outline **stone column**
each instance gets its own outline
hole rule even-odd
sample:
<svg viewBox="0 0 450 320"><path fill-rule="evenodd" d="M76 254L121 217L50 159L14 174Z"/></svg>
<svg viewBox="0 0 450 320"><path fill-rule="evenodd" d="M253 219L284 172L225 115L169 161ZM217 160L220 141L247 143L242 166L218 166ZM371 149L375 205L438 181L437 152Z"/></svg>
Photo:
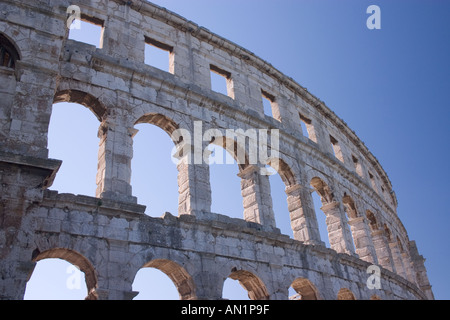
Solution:
<svg viewBox="0 0 450 320"><path fill-rule="evenodd" d="M404 250L401 254L404 268L405 268L405 271L407 279L411 282L415 284L416 280L412 266L412 263L411 258L407 252L405 251Z"/></svg>
<svg viewBox="0 0 450 320"><path fill-rule="evenodd" d="M265 175L260 175L260 168L257 166L249 165L238 173L238 175L241 179L241 189L243 198L244 214L244 220L254 222L261 224L267 230L272 230L276 228L271 196L270 189L269 177Z"/></svg>
<svg viewBox="0 0 450 320"><path fill-rule="evenodd" d="M390 241L389 246L393 259L393 261L397 274L406 279L406 275L403 264L402 259L399 248L395 242L391 242Z"/></svg>
<svg viewBox="0 0 450 320"><path fill-rule="evenodd" d="M223 293L223 286L227 275L224 276L224 271L222 264L220 268L216 262L216 255L209 253L203 253L199 255L194 263L196 266L197 273L191 275L196 287L195 292L195 298L198 300L221 300Z"/></svg>
<svg viewBox="0 0 450 320"><path fill-rule="evenodd" d="M372 230L372 239L376 253L378 262L381 266L395 273L395 268L393 264L393 261L390 249L388 245L387 240L384 235L384 230Z"/></svg>
<svg viewBox="0 0 450 320"><path fill-rule="evenodd" d="M186 157L177 165L178 173L179 206L178 209L179 215L186 214L191 214L195 215L203 212L207 213L211 212L211 194L209 164L189 164Z"/></svg>
<svg viewBox="0 0 450 320"><path fill-rule="evenodd" d="M24 259L17 259L17 257L8 257L7 259L0 261L0 300L23 300L26 289L27 283L35 267L36 263L31 261L27 261Z"/></svg>
<svg viewBox="0 0 450 320"><path fill-rule="evenodd" d="M43 190L50 186L60 165L61 161L7 153L0 149L0 299L23 299L27 282L36 264L31 261L32 257L30 250L30 245L33 241L33 234L24 231L24 220L27 216L28 210L42 201L43 197Z"/></svg>
<svg viewBox="0 0 450 320"><path fill-rule="evenodd" d="M300 185L288 186L285 191L287 195L288 209L290 213L291 226L293 231L294 239L301 241L306 244L325 245L320 239L320 235L317 220L312 205L312 197L309 189Z"/></svg>
<svg viewBox="0 0 450 320"><path fill-rule="evenodd" d="M97 185L96 196L100 198L105 198L117 201L137 203L137 198L132 196L132 190L130 182L131 178L131 161L133 153L132 145L133 143L133 136L137 133L136 129L121 125L120 119L111 117L102 122L99 129L98 135L100 139L99 147L98 160Z"/></svg>
<svg viewBox="0 0 450 320"><path fill-rule="evenodd" d="M339 202L333 201L322 206L321 210L325 213L326 217L326 221L330 245L331 249L335 250L336 252L341 253L354 254L352 247L351 240L347 234L348 232L348 228L346 228L346 222L344 219L344 213Z"/></svg>
<svg viewBox="0 0 450 320"><path fill-rule="evenodd" d="M370 232L367 224L365 221L365 217L362 216L358 217L349 219L348 224L350 225L353 238L355 246L355 250L360 259L369 262L373 264L378 264L376 253L372 240L370 236Z"/></svg>

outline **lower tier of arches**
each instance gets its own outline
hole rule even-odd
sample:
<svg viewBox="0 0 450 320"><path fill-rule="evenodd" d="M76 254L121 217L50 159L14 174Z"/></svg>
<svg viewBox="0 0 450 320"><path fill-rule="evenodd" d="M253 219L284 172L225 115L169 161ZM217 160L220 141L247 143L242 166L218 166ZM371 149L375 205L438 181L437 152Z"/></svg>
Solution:
<svg viewBox="0 0 450 320"><path fill-rule="evenodd" d="M137 294L131 287L139 269L148 267L155 268L166 274L177 288L180 299L222 299L224 281L228 278L238 281L247 292L250 299L260 300L271 299L289 299L289 287L297 293L290 298L307 300L316 299L426 299L424 293L413 284L389 270L379 267L379 287L371 286L373 274L368 271L371 264L355 257L320 246L304 244L279 233L260 230L259 224L206 212L202 218L186 215L175 217L168 213L160 218L152 218L142 213L142 208L88 197L47 192L43 202L30 207L24 216L16 238L16 245L1 262L0 297L6 299L22 299L29 279L37 262L49 258L65 259L84 272L88 299L133 299Z"/></svg>

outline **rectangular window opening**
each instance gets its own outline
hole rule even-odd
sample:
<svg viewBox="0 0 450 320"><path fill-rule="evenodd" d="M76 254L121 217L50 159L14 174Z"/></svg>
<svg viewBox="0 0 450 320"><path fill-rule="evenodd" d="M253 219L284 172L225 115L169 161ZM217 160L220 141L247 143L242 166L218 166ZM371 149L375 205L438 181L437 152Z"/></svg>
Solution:
<svg viewBox="0 0 450 320"><path fill-rule="evenodd" d="M363 177L362 167L360 162L359 162L358 158L353 155L352 154L352 159L354 164L356 173L361 177Z"/></svg>
<svg viewBox="0 0 450 320"><path fill-rule="evenodd" d="M81 14L81 20L74 20L72 24L71 29L69 29L69 34L68 39L86 43L94 46L98 48L103 48L103 40L104 24L103 20L93 17L88 16Z"/></svg>
<svg viewBox="0 0 450 320"><path fill-rule="evenodd" d="M275 97L269 93L263 90L261 90L262 96L263 105L264 109L264 114L270 117L275 118L274 113L274 109Z"/></svg>
<svg viewBox="0 0 450 320"><path fill-rule="evenodd" d="M390 193L382 186L381 185L381 190L384 198L387 203L391 205L393 205L392 197Z"/></svg>
<svg viewBox="0 0 450 320"><path fill-rule="evenodd" d="M301 114L299 112L301 126L302 128L303 135L307 137L311 140L315 142L317 142L314 126L312 125L312 121Z"/></svg>
<svg viewBox="0 0 450 320"><path fill-rule="evenodd" d="M377 188L375 179L372 173L370 172L368 172L369 178L373 189L378 193L379 193L378 190L378 188Z"/></svg>
<svg viewBox="0 0 450 320"><path fill-rule="evenodd" d="M152 66L169 73L174 73L173 56L173 47L153 39L145 37L145 64Z"/></svg>
<svg viewBox="0 0 450 320"><path fill-rule="evenodd" d="M338 142L334 137L330 135L330 141L332 145L332 149L334 154L336 158L342 162L344 162L344 159L342 153L341 148Z"/></svg>
<svg viewBox="0 0 450 320"><path fill-rule="evenodd" d="M231 76L231 73L217 67L213 65L210 65L211 87L212 90L219 93L226 95L234 99L233 88Z"/></svg>

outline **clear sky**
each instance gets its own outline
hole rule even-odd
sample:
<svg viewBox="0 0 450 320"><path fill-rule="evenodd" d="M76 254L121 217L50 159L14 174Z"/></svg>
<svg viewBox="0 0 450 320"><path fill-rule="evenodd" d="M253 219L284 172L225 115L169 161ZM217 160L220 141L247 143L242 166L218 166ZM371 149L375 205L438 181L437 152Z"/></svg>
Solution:
<svg viewBox="0 0 450 320"><path fill-rule="evenodd" d="M450 28L449 24L450 2L442 0L371 0L303 0L227 0L154 0L156 4L176 13L251 51L296 81L327 104L360 138L379 161L389 176L398 199L398 212L411 240L416 240L419 251L426 259L428 274L436 299L450 299L450 260L448 230L450 223L450 211L448 206L450 173L450 125ZM87 109L60 104L54 107L49 140L50 156L65 161L52 189L89 195L95 195L95 179L98 142L96 135L99 123ZM177 215L177 193L176 170L170 160L171 142L166 133L149 125L138 125L139 132L134 139L135 153L133 165L133 190L140 203L148 205L147 214L160 217L166 210ZM238 217L242 211L242 200L236 166L229 165L211 169L213 200L212 211ZM286 199L280 177L275 175L270 179L277 223L282 231L289 234ZM368 5L377 4L381 10L381 30L369 30L366 25ZM71 137L73 156L61 141L61 131L66 135L68 124L80 128L81 123L84 130ZM148 150L159 150L160 157L152 157L152 165L161 169L151 171L140 169L149 166ZM73 124L62 123L57 116L66 117L69 110L74 117ZM231 297L242 297L234 286L229 292ZM43 297L42 290L33 297L27 289L28 298ZM41 261L30 282L35 280ZM69 276L64 266L64 280ZM83 152L83 159L76 157Z"/></svg>

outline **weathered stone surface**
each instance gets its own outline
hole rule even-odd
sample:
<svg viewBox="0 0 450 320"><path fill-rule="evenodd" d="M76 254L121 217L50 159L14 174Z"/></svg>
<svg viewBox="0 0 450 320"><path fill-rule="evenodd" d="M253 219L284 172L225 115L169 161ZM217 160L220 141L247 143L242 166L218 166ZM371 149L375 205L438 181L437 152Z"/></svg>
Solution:
<svg viewBox="0 0 450 320"><path fill-rule="evenodd" d="M132 291L133 278L141 267L153 267L165 272L174 283L182 299L220 299L224 280L228 277L239 280L253 299L287 299L290 285L304 299L434 299L422 257L396 214L396 198L387 174L354 132L323 103L294 81L248 51L179 16L143 0L98 0L80 2L81 17L104 27L101 48L67 39L67 0L46 1L4 0L0 5L0 44L12 54L15 64L0 62L0 258L0 299L22 299L27 281L37 260L58 257L76 265L86 274L87 299L131 299L138 293ZM195 143L194 131L200 121L204 129L226 130L279 129L279 155L257 164L248 161L251 147L234 138L200 141L201 152L210 142L226 147L236 158L243 149L247 162L239 164L244 211L242 220L211 212L211 195L208 164L180 162L178 166L179 205L178 214L152 218L143 214L145 209L133 195L130 181L135 123L149 123L158 126L171 135L178 129L189 131ZM47 140L48 128L53 102L76 102L90 109L99 121L99 146L96 198L48 191L61 161L48 159ZM274 167L284 182L294 240L280 233L274 219L268 177L259 174L266 164ZM146 41L169 51L169 71L165 72L143 62ZM327 220L331 249L325 248L319 234L311 194L314 190L320 195ZM226 75L228 96L211 91L210 70ZM381 289L372 290L367 287L367 268L373 264L381 266ZM264 114L262 94L272 100L272 118ZM173 138L180 152L195 149L184 140ZM300 120L307 124L308 137L302 135ZM275 141L267 145L275 150Z"/></svg>

